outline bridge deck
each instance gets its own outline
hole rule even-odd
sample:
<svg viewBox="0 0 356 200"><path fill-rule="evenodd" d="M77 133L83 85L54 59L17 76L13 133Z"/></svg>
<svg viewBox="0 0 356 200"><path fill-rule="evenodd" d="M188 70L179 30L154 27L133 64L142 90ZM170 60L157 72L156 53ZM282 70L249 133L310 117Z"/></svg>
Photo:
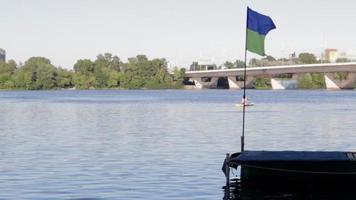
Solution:
<svg viewBox="0 0 356 200"><path fill-rule="evenodd" d="M337 63L315 64L296 65L282 66L278 66L250 67L246 68L247 76L270 75L282 74L291 73L312 73L316 72L320 73L345 72L356 72L356 62L352 62L348 63ZM217 70L195 71L190 71L186 72L186 77L192 78L207 77L215 77L230 76L234 76L243 75L244 70L242 67L237 69L229 69Z"/></svg>

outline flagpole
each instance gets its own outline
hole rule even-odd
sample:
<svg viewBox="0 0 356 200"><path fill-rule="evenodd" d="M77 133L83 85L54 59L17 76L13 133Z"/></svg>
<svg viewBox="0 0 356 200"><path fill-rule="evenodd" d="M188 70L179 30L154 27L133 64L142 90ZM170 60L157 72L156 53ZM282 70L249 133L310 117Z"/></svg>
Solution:
<svg viewBox="0 0 356 200"><path fill-rule="evenodd" d="M244 150L245 142L244 144L245 134L245 121L246 101L246 82L247 74L246 76L247 58L247 34L248 16L248 11L246 11L246 17L245 40L245 49L244 66L244 76L243 93L243 119L242 128L241 145L241 152L245 151Z"/></svg>

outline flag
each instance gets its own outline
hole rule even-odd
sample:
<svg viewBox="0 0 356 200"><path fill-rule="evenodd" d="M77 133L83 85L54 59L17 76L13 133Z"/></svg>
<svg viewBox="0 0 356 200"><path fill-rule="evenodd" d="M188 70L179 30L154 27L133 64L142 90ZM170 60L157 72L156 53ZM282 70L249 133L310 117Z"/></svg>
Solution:
<svg viewBox="0 0 356 200"><path fill-rule="evenodd" d="M247 8L247 20L246 41L246 48L251 52L253 52L262 56L265 56L264 43L265 38L267 34L270 30L277 28L271 18L265 15L263 15L249 8Z"/></svg>

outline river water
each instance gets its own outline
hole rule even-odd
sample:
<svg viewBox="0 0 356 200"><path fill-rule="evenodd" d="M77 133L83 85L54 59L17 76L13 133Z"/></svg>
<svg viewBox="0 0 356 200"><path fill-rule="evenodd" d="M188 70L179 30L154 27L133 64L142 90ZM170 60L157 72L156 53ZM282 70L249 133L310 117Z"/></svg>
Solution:
<svg viewBox="0 0 356 200"><path fill-rule="evenodd" d="M222 187L225 180L221 168L225 153L239 151L242 119L241 108L233 105L241 100L242 91L232 90L102 90L98 91L0 91L0 199L134 199L157 200L165 199L204 200L223 199ZM250 90L246 92L255 105L247 108L246 141L246 149L255 150L331 150L356 151L356 91L296 90L275 91L269 90Z"/></svg>

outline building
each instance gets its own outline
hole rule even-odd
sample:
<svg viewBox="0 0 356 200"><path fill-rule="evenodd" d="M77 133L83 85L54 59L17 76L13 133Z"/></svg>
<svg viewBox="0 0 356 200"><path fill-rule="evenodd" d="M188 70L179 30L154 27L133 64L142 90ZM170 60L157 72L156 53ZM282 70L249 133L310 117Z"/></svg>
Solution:
<svg viewBox="0 0 356 200"><path fill-rule="evenodd" d="M326 48L324 52L324 56L325 60L326 60L332 63L336 62L336 61L338 58L338 53L337 49L333 49L329 48L327 50Z"/></svg>
<svg viewBox="0 0 356 200"><path fill-rule="evenodd" d="M292 52L294 53L289 54L289 59L296 59L297 57L296 52Z"/></svg>
<svg viewBox="0 0 356 200"><path fill-rule="evenodd" d="M0 61L4 61L5 63L6 59L6 51L5 50L0 48Z"/></svg>
<svg viewBox="0 0 356 200"><path fill-rule="evenodd" d="M217 69L217 65L212 63L210 60L200 60L196 62L193 62L190 67L190 71L194 71L209 70L213 70Z"/></svg>
<svg viewBox="0 0 356 200"><path fill-rule="evenodd" d="M338 57L338 59L341 59L345 61L355 62L356 60L356 52L341 52Z"/></svg>
<svg viewBox="0 0 356 200"><path fill-rule="evenodd" d="M173 63L168 61L167 64L167 69L168 73L172 74L174 71L174 69L176 65Z"/></svg>

